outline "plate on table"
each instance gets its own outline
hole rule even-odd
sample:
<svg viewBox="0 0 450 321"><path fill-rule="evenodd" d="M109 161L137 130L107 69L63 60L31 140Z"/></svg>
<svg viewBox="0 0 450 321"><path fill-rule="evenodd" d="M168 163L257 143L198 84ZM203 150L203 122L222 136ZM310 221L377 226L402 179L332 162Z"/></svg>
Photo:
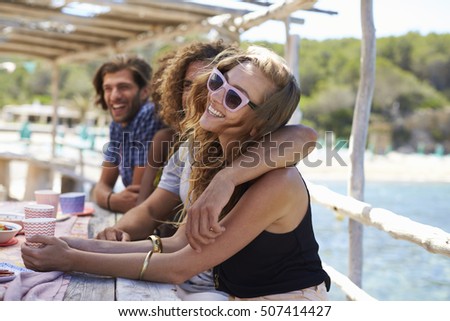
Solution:
<svg viewBox="0 0 450 321"><path fill-rule="evenodd" d="M93 215L95 211L93 207L91 206L85 206L83 212L75 213L69 213L65 214L61 212L58 212L57 217L57 221L63 221L67 219L72 216L86 216Z"/></svg>
<svg viewBox="0 0 450 321"><path fill-rule="evenodd" d="M2 283L7 282L12 280L16 277L16 273L13 271L6 269L0 269L0 283Z"/></svg>
<svg viewBox="0 0 450 321"><path fill-rule="evenodd" d="M19 224L19 225L23 226L22 221L25 217L26 216L22 213L10 212L6 212L0 211L0 221L7 221L13 223Z"/></svg>
<svg viewBox="0 0 450 321"><path fill-rule="evenodd" d="M85 206L85 207L83 211L84 212L77 213L73 213L69 215L85 216L92 215L94 214L94 208L89 206Z"/></svg>
<svg viewBox="0 0 450 321"><path fill-rule="evenodd" d="M14 237L12 238L7 242L3 243L0 243L0 247L5 247L14 245L18 243L18 239Z"/></svg>

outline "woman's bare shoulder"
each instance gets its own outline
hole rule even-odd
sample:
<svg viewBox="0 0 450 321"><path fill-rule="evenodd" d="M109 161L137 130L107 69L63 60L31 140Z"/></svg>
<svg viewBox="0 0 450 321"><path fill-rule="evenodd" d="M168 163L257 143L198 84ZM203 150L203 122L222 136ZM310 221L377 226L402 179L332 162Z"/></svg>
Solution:
<svg viewBox="0 0 450 321"><path fill-rule="evenodd" d="M282 168L274 169L262 175L258 178L254 180L252 186L257 187L261 187L266 188L272 193L278 197L281 193L287 197L295 196L298 197L302 194L306 194L306 187L304 182L300 173L296 167L288 167Z"/></svg>

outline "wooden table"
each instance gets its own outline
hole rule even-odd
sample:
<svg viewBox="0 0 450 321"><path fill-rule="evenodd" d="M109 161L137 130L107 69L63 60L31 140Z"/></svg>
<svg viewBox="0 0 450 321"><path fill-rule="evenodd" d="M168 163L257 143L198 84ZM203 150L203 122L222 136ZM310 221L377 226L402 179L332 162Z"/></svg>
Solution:
<svg viewBox="0 0 450 321"><path fill-rule="evenodd" d="M82 273L70 273L71 277L70 282L64 296L64 301L158 301L179 300L175 292L175 286L170 284L165 284L120 278L105 277ZM94 204L91 205L94 207L94 214L90 219L88 225L88 237L91 238L106 227L111 226L121 217L121 214L113 213L101 208ZM20 251L20 246L15 245L14 250ZM24 236L18 236L18 238L24 238Z"/></svg>

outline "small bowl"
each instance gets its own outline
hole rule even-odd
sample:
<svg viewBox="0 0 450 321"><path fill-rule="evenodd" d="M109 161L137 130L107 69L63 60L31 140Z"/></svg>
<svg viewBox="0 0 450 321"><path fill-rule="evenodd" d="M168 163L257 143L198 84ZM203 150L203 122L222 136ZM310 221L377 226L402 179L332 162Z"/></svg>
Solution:
<svg viewBox="0 0 450 321"><path fill-rule="evenodd" d="M4 221L0 221L0 244L5 243L6 243L16 236L18 232L22 229L22 226L18 224L10 222ZM4 227L6 227L6 230L4 230Z"/></svg>

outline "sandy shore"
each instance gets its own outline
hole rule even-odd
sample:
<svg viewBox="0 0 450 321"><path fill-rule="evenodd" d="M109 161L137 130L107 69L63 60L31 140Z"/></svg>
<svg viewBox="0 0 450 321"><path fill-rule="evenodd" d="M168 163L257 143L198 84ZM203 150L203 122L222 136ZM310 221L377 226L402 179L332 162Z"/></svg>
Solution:
<svg viewBox="0 0 450 321"><path fill-rule="evenodd" d="M444 156L412 154L403 154L396 152L391 152L386 155L373 155L368 152L365 156L365 175L366 181L400 181L423 182L446 182L450 183L450 155ZM314 182L314 180L348 180L351 171L348 150L341 149L338 155L334 155L327 154L323 149L314 151L297 166L306 179ZM13 198L22 199L25 188L27 168L26 164L22 162L12 162L10 194ZM1 133L2 141L0 152L9 150L14 146L19 147L11 142L16 142L17 137L8 137L5 133ZM98 179L101 170L92 167L86 167L84 173L93 179ZM49 137L39 137L35 134L35 139L40 143L48 147L51 142ZM59 177L55 177L54 188L59 189ZM97 163L101 163L100 157ZM93 159L89 161L96 163Z"/></svg>
<svg viewBox="0 0 450 321"><path fill-rule="evenodd" d="M366 180L371 181L391 181L432 182L450 182L450 156L421 155L417 154L403 154L395 152L391 152L386 155L373 155L370 153L366 153L364 167ZM320 153L314 152L306 159L297 166L305 177L310 180L344 180L348 179L351 169L347 150L339 153L340 159L335 158L327 162L325 155Z"/></svg>

